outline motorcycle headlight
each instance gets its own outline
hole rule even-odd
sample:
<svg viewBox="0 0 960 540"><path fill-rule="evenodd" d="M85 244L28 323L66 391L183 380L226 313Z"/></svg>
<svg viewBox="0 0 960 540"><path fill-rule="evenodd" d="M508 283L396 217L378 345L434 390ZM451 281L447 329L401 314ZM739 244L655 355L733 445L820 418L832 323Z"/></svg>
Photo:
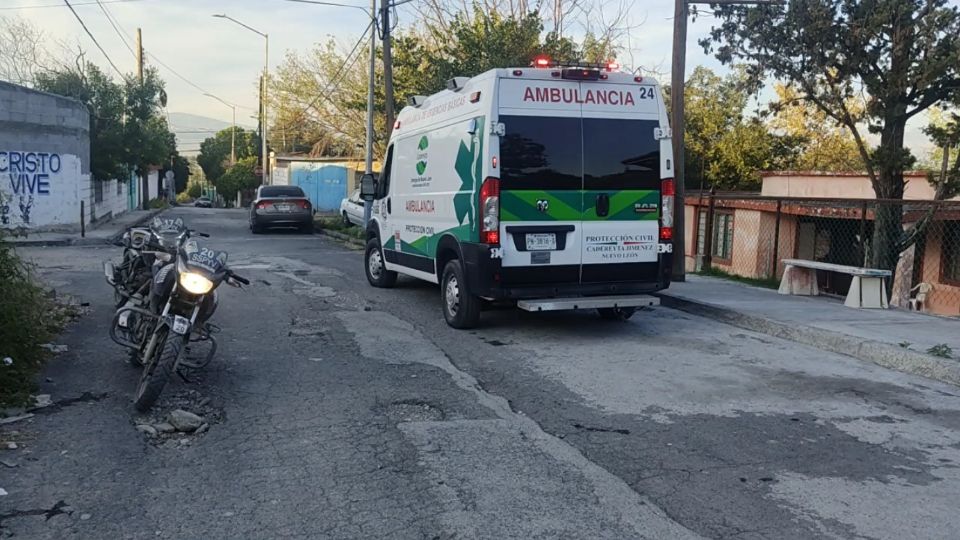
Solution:
<svg viewBox="0 0 960 540"><path fill-rule="evenodd" d="M208 293L213 287L212 281L199 274L191 272L182 272L179 277L180 285L186 289L190 293L199 295Z"/></svg>

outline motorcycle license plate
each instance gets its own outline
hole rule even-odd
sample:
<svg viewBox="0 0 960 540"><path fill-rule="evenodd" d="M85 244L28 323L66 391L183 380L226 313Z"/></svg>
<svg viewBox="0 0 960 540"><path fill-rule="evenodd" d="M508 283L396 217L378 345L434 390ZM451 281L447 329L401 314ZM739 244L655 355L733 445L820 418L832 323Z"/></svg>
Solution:
<svg viewBox="0 0 960 540"><path fill-rule="evenodd" d="M182 335L186 333L189 329L190 324L189 320L183 317L179 316L175 316L173 322L172 330L176 333Z"/></svg>
<svg viewBox="0 0 960 540"><path fill-rule="evenodd" d="M529 233L525 235L526 247L528 251L557 250L556 233L547 233L531 234Z"/></svg>

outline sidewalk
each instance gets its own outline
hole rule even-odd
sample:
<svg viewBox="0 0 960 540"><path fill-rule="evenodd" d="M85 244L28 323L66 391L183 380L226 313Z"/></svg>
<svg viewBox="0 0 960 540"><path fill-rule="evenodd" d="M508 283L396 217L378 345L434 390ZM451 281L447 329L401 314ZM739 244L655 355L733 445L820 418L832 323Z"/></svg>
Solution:
<svg viewBox="0 0 960 540"><path fill-rule="evenodd" d="M743 328L794 341L833 352L847 355L895 369L955 384L960 384L960 320L933 316L894 308L885 310L859 310L845 307L840 299L822 296L810 297L780 295L778 291L750 286L727 280L688 274L686 282L670 284L670 288L660 294L662 305L715 319ZM944 344L953 350L953 359L942 358L926 353L929 348Z"/></svg>
<svg viewBox="0 0 960 540"><path fill-rule="evenodd" d="M113 238L128 228L145 223L165 209L152 209L150 210L137 210L129 211L113 219L87 227L85 236L81 237L80 232L51 232L31 233L26 236L9 236L4 239L8 242L19 247L54 246L73 246L94 245L109 243Z"/></svg>

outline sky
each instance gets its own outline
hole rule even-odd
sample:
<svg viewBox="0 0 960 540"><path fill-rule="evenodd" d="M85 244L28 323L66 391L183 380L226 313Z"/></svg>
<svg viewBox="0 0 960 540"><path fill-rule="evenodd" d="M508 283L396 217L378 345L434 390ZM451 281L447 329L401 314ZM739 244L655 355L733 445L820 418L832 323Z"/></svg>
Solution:
<svg viewBox="0 0 960 540"><path fill-rule="evenodd" d="M257 78L263 68L265 39L227 19L213 18L212 14L226 14L270 36L269 62L272 69L279 64L288 51L306 51L332 36L347 48L352 47L367 26L368 17L361 9L303 4L284 0L102 0L102 7L94 0L70 0L79 16L113 62L123 72L135 72L135 58L117 33L123 33L128 43L133 46L136 28L141 28L147 63L157 66L167 85L168 111L201 115L230 123L232 112L229 107L203 94L209 93L238 106L237 123L256 126ZM662 84L669 82L674 0L634 0L628 17L630 49L620 55L621 64L656 69ZM111 70L105 57L86 34L77 19L61 0L0 0L0 16L18 15L29 20L42 29L53 46L55 40L81 44L90 59L105 69ZM708 33L715 19L702 14L689 23L687 47L687 75L698 65L705 65L720 73L727 71L715 59L705 54L697 41ZM418 24L412 9L400 7L398 24L405 26ZM617 8L619 1L594 0L595 9ZM923 146L925 139L914 128L911 146ZM568 32L576 38L584 30L573 25ZM104 7L118 23L115 30L104 13ZM338 0L342 3L360 7L365 4L356 0ZM176 72L158 64L158 60Z"/></svg>

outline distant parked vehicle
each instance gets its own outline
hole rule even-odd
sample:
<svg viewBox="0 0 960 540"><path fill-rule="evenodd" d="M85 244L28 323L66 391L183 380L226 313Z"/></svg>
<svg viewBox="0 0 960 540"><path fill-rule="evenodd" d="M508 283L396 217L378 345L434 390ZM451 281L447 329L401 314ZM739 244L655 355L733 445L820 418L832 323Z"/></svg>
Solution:
<svg viewBox="0 0 960 540"><path fill-rule="evenodd" d="M344 225L349 226L353 225L364 226L364 203L360 196L360 190L356 189L349 197L342 199L340 206L340 212Z"/></svg>
<svg viewBox="0 0 960 540"><path fill-rule="evenodd" d="M212 200L207 197L199 197L194 203L194 207L208 208L212 208Z"/></svg>
<svg viewBox="0 0 960 540"><path fill-rule="evenodd" d="M263 232L265 228L280 227L295 227L306 233L313 233L313 210L312 205L302 189L297 186L260 186L250 209L250 229L255 235Z"/></svg>

